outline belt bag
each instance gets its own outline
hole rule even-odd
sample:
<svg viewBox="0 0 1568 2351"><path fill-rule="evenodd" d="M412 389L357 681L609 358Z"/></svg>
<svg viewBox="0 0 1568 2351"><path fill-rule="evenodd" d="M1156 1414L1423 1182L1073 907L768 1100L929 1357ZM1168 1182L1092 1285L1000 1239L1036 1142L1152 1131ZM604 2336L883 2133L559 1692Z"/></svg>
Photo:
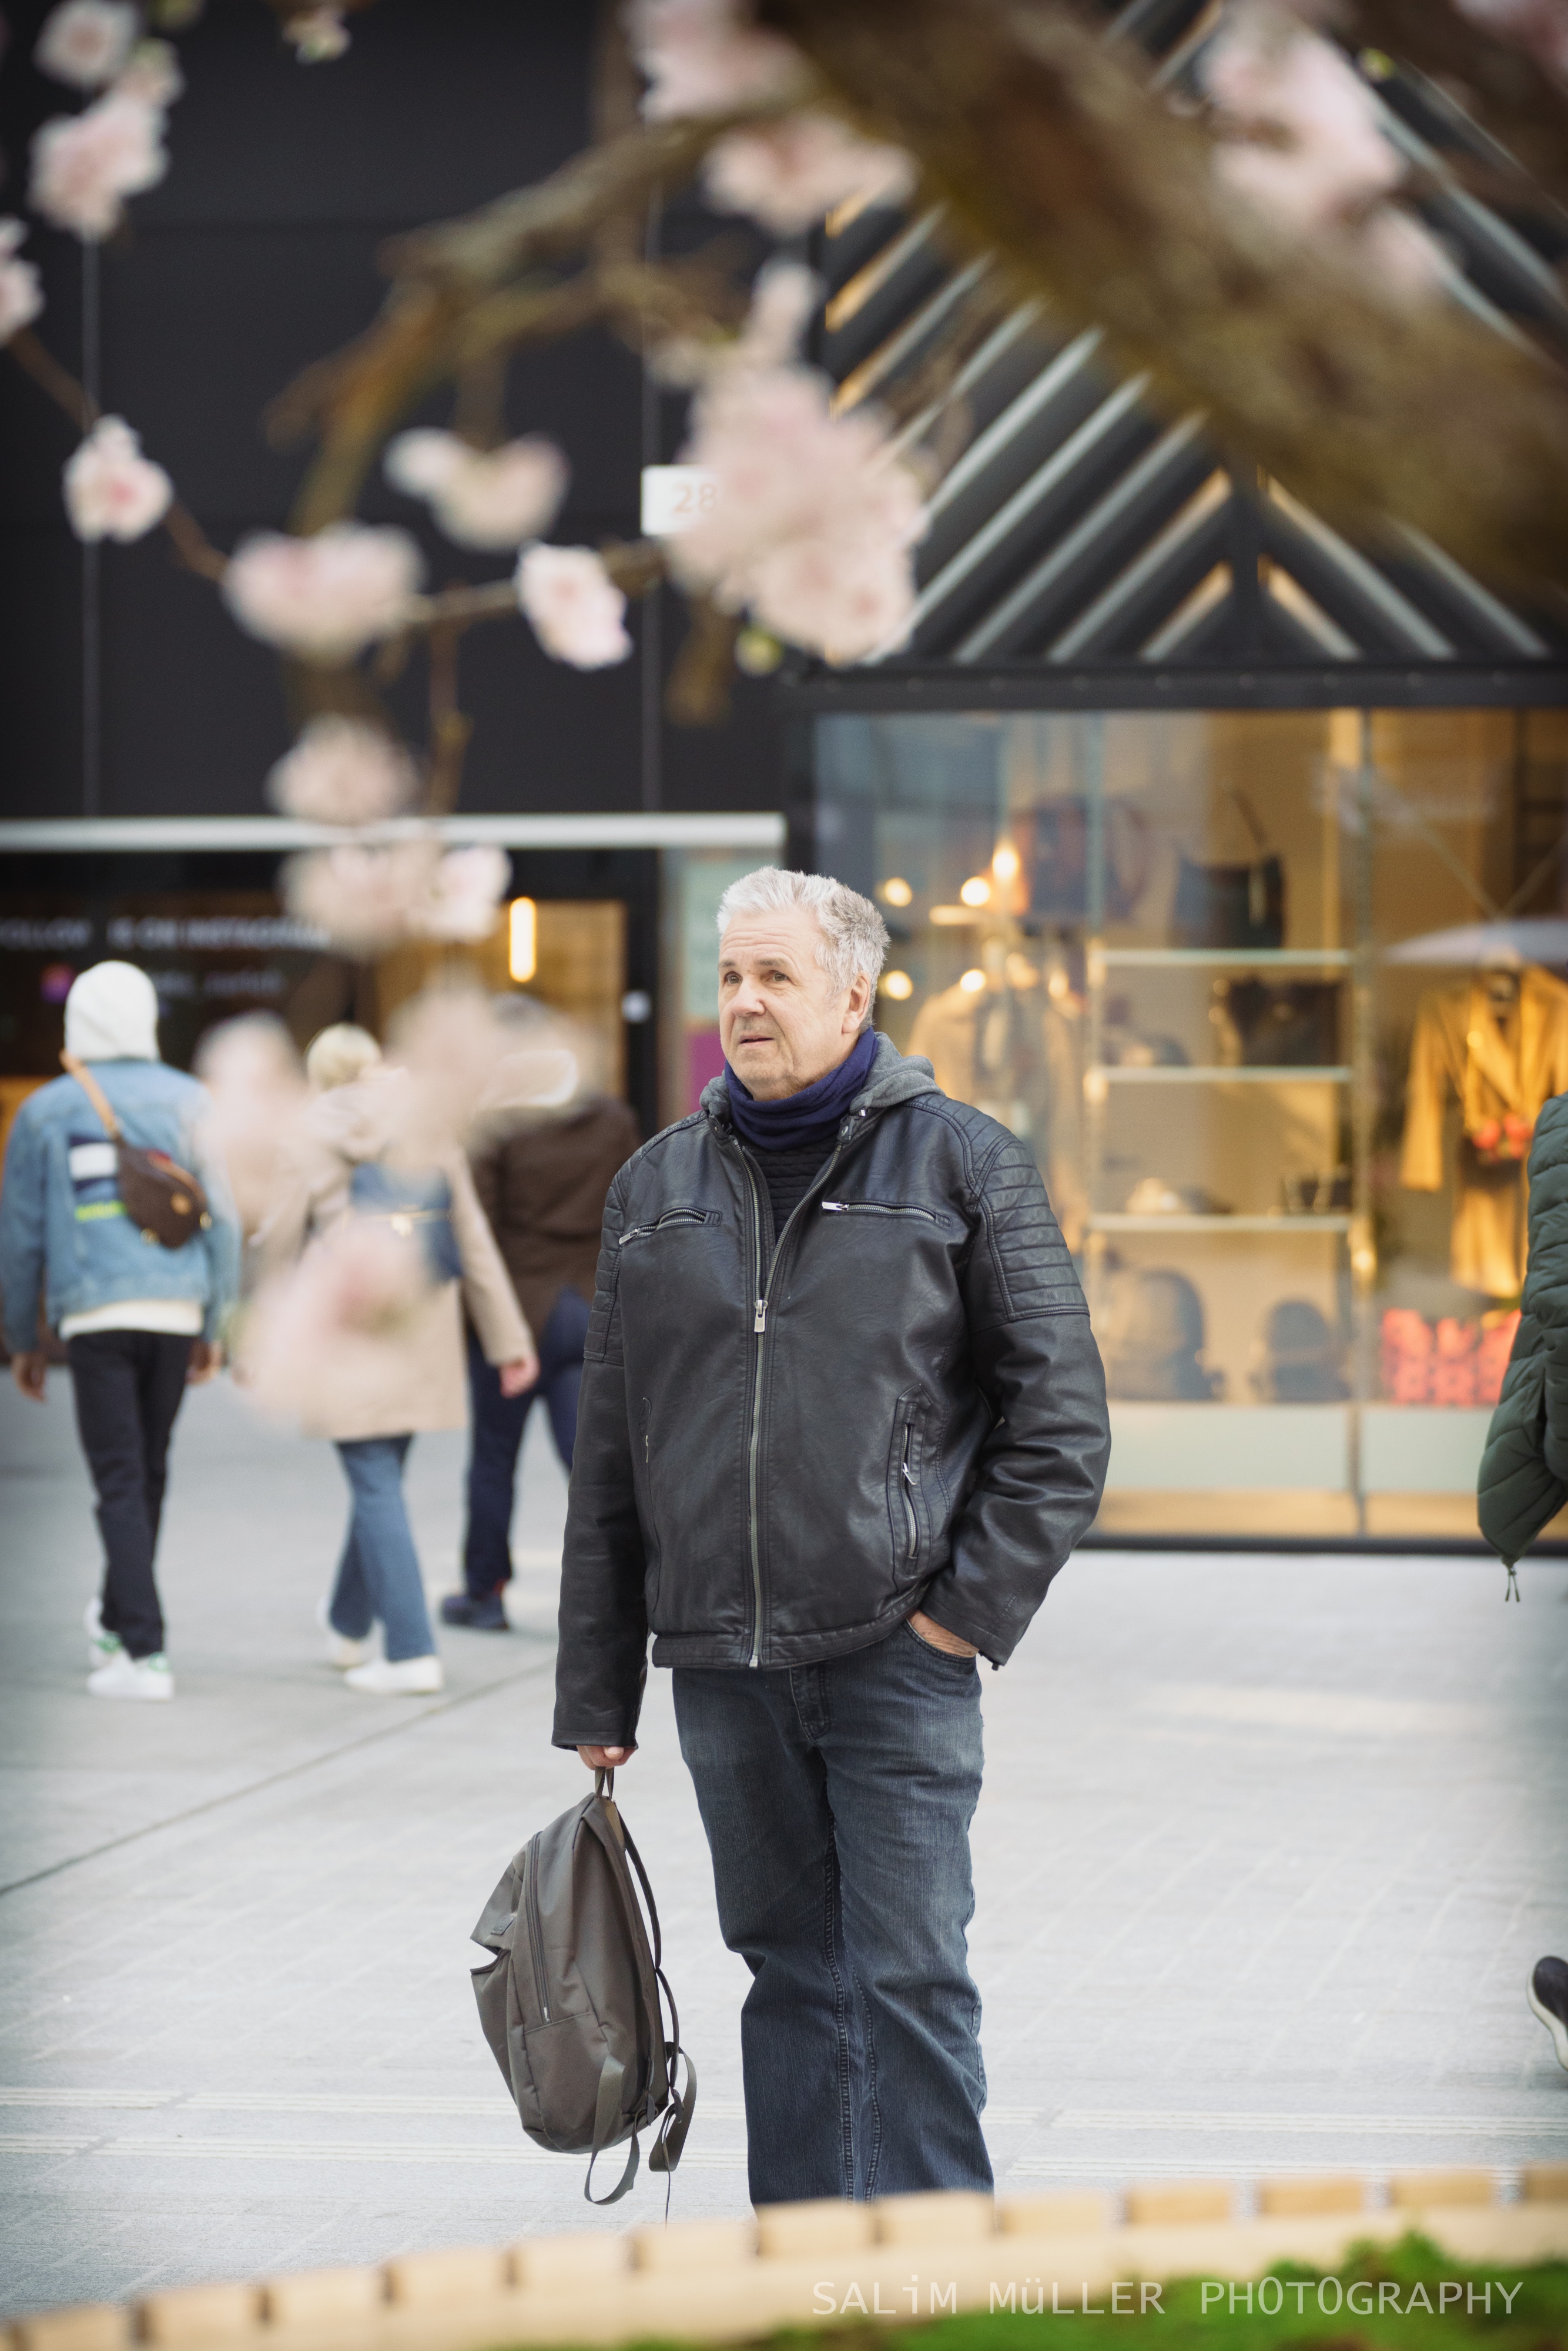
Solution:
<svg viewBox="0 0 1568 2351"><path fill-rule="evenodd" d="M117 1186L125 1213L141 1230L144 1240L172 1250L183 1247L212 1223L206 1194L196 1177L162 1151L141 1149L128 1143L105 1094L85 1063L68 1051L61 1052L62 1065L82 1088L115 1148Z"/></svg>
<svg viewBox="0 0 1568 2351"><path fill-rule="evenodd" d="M462 1278L463 1267L451 1217L452 1193L446 1178L439 1173L390 1168L377 1162L362 1162L353 1167L349 1185L353 1214L385 1223L397 1238L419 1241L428 1279L437 1287Z"/></svg>

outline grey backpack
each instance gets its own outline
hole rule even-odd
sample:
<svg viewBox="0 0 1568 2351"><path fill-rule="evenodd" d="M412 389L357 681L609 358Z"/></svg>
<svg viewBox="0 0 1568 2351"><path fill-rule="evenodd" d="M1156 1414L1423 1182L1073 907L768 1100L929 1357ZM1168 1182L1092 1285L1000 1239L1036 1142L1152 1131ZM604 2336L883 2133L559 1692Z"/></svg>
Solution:
<svg viewBox="0 0 1568 2351"><path fill-rule="evenodd" d="M591 2203L614 2203L631 2188L639 2165L639 2131L664 2116L650 2158L651 2170L674 2174L695 2105L695 2074L680 2043L676 2007L662 1968L659 1922L646 1872L612 1797L614 1772L596 1771L594 1792L536 1834L509 1865L473 1931L473 1938L497 1956L472 1975L481 2023L529 2138L548 2150L591 2155L584 2193ZM595 2199L591 2189L594 2161L605 2148L631 2140L622 2177L610 2194ZM685 2065L685 2090L674 2097L675 2059ZM652 1945L643 1917L632 1869L646 1902ZM669 2004L670 2033L664 2038L660 1991Z"/></svg>

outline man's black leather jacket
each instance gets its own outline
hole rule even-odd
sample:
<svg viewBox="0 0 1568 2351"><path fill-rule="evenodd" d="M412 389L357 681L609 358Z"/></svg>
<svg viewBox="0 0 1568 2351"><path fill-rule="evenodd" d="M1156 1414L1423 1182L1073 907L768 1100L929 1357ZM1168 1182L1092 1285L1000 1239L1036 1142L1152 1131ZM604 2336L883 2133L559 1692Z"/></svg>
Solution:
<svg viewBox="0 0 1568 2351"><path fill-rule="evenodd" d="M1103 1374L1082 1290L1030 1152L1006 1127L936 1089L928 1064L881 1040L867 1083L840 1123L833 1151L777 1241L761 1168L733 1131L722 1079L706 1089L699 1112L658 1134L625 1165L610 1190L581 1393L563 1564L555 1743L628 1743L635 1734L651 1626L655 1665L775 1668L819 1661L874 1644L918 1607L998 1665L1007 1659L1099 1503L1110 1448Z"/></svg>

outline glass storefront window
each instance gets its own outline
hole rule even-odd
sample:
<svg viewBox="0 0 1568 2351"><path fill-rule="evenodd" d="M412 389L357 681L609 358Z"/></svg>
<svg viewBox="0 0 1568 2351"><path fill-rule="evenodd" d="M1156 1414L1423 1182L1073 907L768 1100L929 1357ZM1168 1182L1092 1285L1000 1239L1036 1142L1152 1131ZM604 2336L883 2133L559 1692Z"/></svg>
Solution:
<svg viewBox="0 0 1568 2351"><path fill-rule="evenodd" d="M1473 1535L1474 1467L1511 1339L1522 1276L1524 1158L1541 1102L1568 1086L1568 932L1561 864L1568 713L1336 711L832 717L816 721L821 864L877 897L894 939L877 1019L902 1049L929 1055L944 1089L992 1113L1030 1143L1082 1271L1108 1372L1116 1446L1100 1531L1133 1535Z"/></svg>

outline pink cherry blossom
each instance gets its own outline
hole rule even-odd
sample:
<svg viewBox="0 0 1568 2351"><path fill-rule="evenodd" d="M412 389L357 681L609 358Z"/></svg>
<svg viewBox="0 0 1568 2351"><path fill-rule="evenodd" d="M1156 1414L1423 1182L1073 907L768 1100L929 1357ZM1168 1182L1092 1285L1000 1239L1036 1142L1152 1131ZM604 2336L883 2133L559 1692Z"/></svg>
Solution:
<svg viewBox="0 0 1568 2351"><path fill-rule="evenodd" d="M431 1295L430 1277L423 1247L394 1233L384 1219L350 1216L323 1237L312 1241L298 1263L263 1281L253 1300L241 1332L240 1353L249 1396L263 1413L319 1427L342 1413L346 1401L382 1396L387 1380L386 1340L405 1328Z"/></svg>
<svg viewBox="0 0 1568 2351"><path fill-rule="evenodd" d="M796 357L807 322L826 290L821 280L812 271L800 264L776 259L763 266L752 286L749 311L735 353L742 364L764 368L783 364Z"/></svg>
<svg viewBox="0 0 1568 2351"><path fill-rule="evenodd" d="M78 538L89 542L110 537L126 544L140 538L162 520L172 500L172 485L165 470L141 456L140 436L118 416L101 417L63 469L65 503L72 528Z"/></svg>
<svg viewBox="0 0 1568 2351"><path fill-rule="evenodd" d="M377 953L412 934L415 911L427 898L441 850L434 836L423 835L377 845L354 842L291 858L283 873L286 902L292 915L322 930L338 948L353 956Z"/></svg>
<svg viewBox="0 0 1568 2351"><path fill-rule="evenodd" d="M555 444L541 436L528 436L491 451L479 451L453 433L421 429L399 435L388 448L384 467L389 480L407 494L427 498L443 530L457 543L482 549L512 549L547 530L563 499L570 476L566 461Z"/></svg>
<svg viewBox="0 0 1568 2351"><path fill-rule="evenodd" d="M113 80L128 57L139 29L139 10L123 0L65 0L47 16L34 51L34 62L42 72L80 89L94 89Z"/></svg>
<svg viewBox="0 0 1568 2351"><path fill-rule="evenodd" d="M510 883L511 862L503 850L492 844L480 843L448 850L433 871L427 896L413 910L413 926L421 935L454 942L476 942L488 937L496 927L498 904Z"/></svg>
<svg viewBox="0 0 1568 2351"><path fill-rule="evenodd" d="M32 142L31 202L54 226L71 231L86 242L110 236L123 218L123 200L157 183L166 172L169 159L162 142L162 111L134 95L113 90L76 116L54 118L41 125Z"/></svg>
<svg viewBox="0 0 1568 2351"><path fill-rule="evenodd" d="M1568 0L1454 0L1460 13L1496 35L1531 53L1543 67L1562 78L1568 78Z"/></svg>
<svg viewBox="0 0 1568 2351"><path fill-rule="evenodd" d="M343 521L303 539L270 531L253 533L240 544L225 569L222 590L233 614L252 635L328 665L350 659L372 640L396 632L423 576L422 559L416 543L401 529Z"/></svg>
<svg viewBox="0 0 1568 2351"><path fill-rule="evenodd" d="M1234 11L1201 60L1201 76L1219 114L1223 135L1215 151L1214 169L1225 187L1244 196L1263 218L1296 238L1312 238L1320 250L1385 282L1405 298L1428 291L1447 271L1443 254L1414 218L1382 201L1405 178L1406 164L1382 131L1376 98L1339 49L1270 0L1249 0Z"/></svg>
<svg viewBox="0 0 1568 2351"><path fill-rule="evenodd" d="M295 1121L308 1099L299 1058L282 1022L271 1014L248 1014L223 1022L204 1033L197 1048L193 1071L206 1089L211 1103L209 1134L226 1168L244 1231L253 1233L263 1221L269 1205L279 1158Z"/></svg>
<svg viewBox="0 0 1568 2351"><path fill-rule="evenodd" d="M333 61L347 52L351 41L340 7L321 6L305 10L286 21L283 36L294 45L298 62L304 64Z"/></svg>
<svg viewBox="0 0 1568 2351"><path fill-rule="evenodd" d="M750 25L731 0L634 0L627 19L633 53L650 85L643 100L643 113L655 120L726 112L749 106L773 104L803 81L803 61L791 42Z"/></svg>
<svg viewBox="0 0 1568 2351"><path fill-rule="evenodd" d="M131 98L154 109L167 109L183 94L184 83L172 46L164 40L149 40L140 43L114 83L115 94Z"/></svg>
<svg viewBox="0 0 1568 2351"><path fill-rule="evenodd" d="M17 248L26 233L25 224L13 217L0 218L0 346L42 312L43 301L38 272L32 263L17 257Z"/></svg>
<svg viewBox="0 0 1568 2351"><path fill-rule="evenodd" d="M671 569L685 584L708 592L727 611L747 610L759 630L835 661L852 661L902 641L914 608L911 550L926 526L918 484L892 454L882 423L867 411L834 415L825 378L797 365L748 366L748 329L727 361L714 367L693 405L692 433L682 461L706 468L717 484L714 505L666 547ZM800 306L803 289L787 283L760 287L758 349L776 343L779 320Z"/></svg>
<svg viewBox="0 0 1568 2351"><path fill-rule="evenodd" d="M407 753L381 728L334 713L311 719L292 748L269 772L267 788L268 799L284 813L302 821L332 825L359 826L378 823L400 812L413 798L416 778Z"/></svg>
<svg viewBox="0 0 1568 2351"><path fill-rule="evenodd" d="M809 228L836 205L848 201L898 203L909 194L916 176L911 159L900 150L864 141L830 114L808 109L757 128L734 131L717 141L705 162L703 178L707 199L718 210L746 214L776 235L789 236Z"/></svg>
<svg viewBox="0 0 1568 2351"><path fill-rule="evenodd" d="M620 663L632 652L632 641L624 627L625 599L597 554L586 547L559 548L538 544L524 552L515 575L518 602L546 653L579 669L594 669Z"/></svg>

